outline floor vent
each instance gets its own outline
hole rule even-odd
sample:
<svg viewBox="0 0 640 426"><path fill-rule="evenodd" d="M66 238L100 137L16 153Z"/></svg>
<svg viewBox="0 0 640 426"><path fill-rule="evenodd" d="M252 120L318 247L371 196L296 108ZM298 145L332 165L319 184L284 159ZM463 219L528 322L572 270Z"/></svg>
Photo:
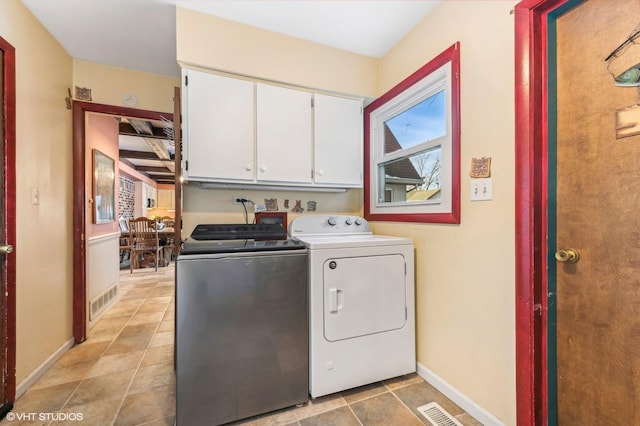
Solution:
<svg viewBox="0 0 640 426"><path fill-rule="evenodd" d="M437 403L436 402L432 402L419 407L417 409L420 413L424 415L431 425L436 426L464 426L452 416Z"/></svg>
<svg viewBox="0 0 640 426"><path fill-rule="evenodd" d="M118 294L118 287L117 283L116 283L104 291L99 295L90 301L90 320L94 320L104 309L114 302Z"/></svg>

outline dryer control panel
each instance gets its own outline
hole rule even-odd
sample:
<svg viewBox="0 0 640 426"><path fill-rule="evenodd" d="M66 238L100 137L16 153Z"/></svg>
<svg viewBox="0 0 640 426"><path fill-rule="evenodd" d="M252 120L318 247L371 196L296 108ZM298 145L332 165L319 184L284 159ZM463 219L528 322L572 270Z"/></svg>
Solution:
<svg viewBox="0 0 640 426"><path fill-rule="evenodd" d="M315 215L313 216L305 216L295 219L291 224L289 228L291 236L332 235L337 235L370 234L372 233L369 223L363 218L358 216L342 215L332 215L328 216L322 215Z"/></svg>

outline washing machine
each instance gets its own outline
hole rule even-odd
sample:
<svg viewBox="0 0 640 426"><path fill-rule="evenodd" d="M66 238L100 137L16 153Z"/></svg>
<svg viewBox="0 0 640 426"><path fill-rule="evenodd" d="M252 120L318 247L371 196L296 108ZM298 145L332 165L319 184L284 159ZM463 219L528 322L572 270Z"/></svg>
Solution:
<svg viewBox="0 0 640 426"><path fill-rule="evenodd" d="M353 216L327 216L316 215L297 218L290 225L290 236L304 243L309 250L310 364L309 384L311 397L315 398L352 388L411 373L416 371L415 328L414 248L412 239L373 234L369 224L364 218Z"/></svg>

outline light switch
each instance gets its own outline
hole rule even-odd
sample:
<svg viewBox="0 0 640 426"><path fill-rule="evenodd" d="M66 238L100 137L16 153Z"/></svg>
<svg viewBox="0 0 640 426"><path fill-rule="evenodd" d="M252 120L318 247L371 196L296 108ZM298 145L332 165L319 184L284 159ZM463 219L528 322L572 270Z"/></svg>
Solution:
<svg viewBox="0 0 640 426"><path fill-rule="evenodd" d="M480 178L476 179L471 179L471 190L470 197L471 201L483 201L492 200L492 178Z"/></svg>
<svg viewBox="0 0 640 426"><path fill-rule="evenodd" d="M32 198L32 204L35 205L39 205L40 203L39 193L38 189L34 187L31 192Z"/></svg>

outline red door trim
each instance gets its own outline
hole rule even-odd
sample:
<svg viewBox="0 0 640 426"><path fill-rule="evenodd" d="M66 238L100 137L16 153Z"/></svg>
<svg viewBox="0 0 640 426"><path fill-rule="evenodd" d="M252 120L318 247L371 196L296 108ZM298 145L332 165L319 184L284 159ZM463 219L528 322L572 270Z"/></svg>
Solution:
<svg viewBox="0 0 640 426"><path fill-rule="evenodd" d="M7 244L13 245L16 251L16 189L15 185L16 177L16 96L15 49L0 36L0 49L4 53L4 103L3 107L5 131L4 144L5 183L4 188L5 210L5 223L2 224ZM16 253L4 257L7 283L7 293L5 297L6 315L3 319L6 352L6 362L3 369L5 387L4 392L5 400L0 403L11 403L15 400L16 378Z"/></svg>
<svg viewBox="0 0 640 426"><path fill-rule="evenodd" d="M547 23L550 14L568 0L523 0L515 6L515 107L516 219L516 371L517 425L539 425L548 424L547 340L547 241L546 237L548 228L547 215L548 171L547 166L548 149L547 120Z"/></svg>
<svg viewBox="0 0 640 426"><path fill-rule="evenodd" d="M85 202L86 196L85 177L86 163L85 159L86 145L85 120L87 111L111 115L144 119L159 120L163 117L173 121L173 114L158 112L101 104L78 101L73 101L73 108L73 236L73 331L75 343L80 343L86 340L87 305L86 276L86 221Z"/></svg>

